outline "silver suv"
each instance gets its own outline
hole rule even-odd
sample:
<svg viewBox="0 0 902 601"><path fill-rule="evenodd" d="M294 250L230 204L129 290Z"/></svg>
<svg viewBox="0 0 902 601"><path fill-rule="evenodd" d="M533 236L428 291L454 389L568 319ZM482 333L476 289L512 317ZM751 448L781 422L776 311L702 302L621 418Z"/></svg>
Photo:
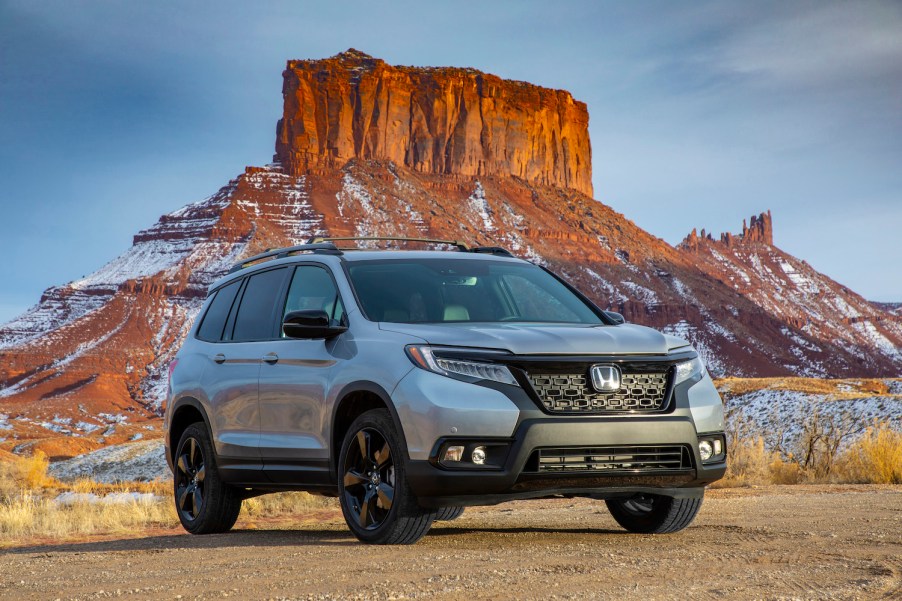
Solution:
<svg viewBox="0 0 902 601"><path fill-rule="evenodd" d="M349 529L366 543L407 544L421 539L435 520L455 519L468 506L551 496L579 496L604 499L615 520L630 532L669 533L687 527L700 508L706 485L722 477L727 461L722 402L697 354L686 341L625 322L619 314L603 311L557 275L498 248L468 248L457 243L448 251L378 251L337 248L335 240L316 240L308 244L267 252L243 261L213 286L196 323L169 369L170 388L165 417L167 459L173 471L175 504L184 529L196 534L228 531L234 524L244 498L276 491L299 490L338 497Z"/></svg>

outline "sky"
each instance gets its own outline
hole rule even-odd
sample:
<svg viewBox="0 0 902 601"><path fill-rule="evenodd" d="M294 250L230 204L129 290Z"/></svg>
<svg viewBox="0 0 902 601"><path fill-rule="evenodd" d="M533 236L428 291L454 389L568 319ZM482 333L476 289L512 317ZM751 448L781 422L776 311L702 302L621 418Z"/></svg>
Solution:
<svg viewBox="0 0 902 601"><path fill-rule="evenodd" d="M673 245L694 228L738 232L744 218L771 209L777 245L872 301L902 301L902 3L898 2L399 2L104 2L0 0L0 315L1 324L37 302L43 289L88 275L129 247L133 235L170 211L213 194L248 165L263 165L272 160L276 122L281 113L281 74L287 59L324 58L353 47L393 64L472 67L504 77L567 90L589 106L595 197Z"/></svg>

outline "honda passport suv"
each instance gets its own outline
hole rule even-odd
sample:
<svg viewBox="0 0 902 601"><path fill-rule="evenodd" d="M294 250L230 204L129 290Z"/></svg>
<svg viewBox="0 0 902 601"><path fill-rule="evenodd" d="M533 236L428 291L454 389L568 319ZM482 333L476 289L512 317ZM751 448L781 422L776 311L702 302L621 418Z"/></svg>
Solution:
<svg viewBox="0 0 902 601"><path fill-rule="evenodd" d="M334 238L264 253L245 260L214 284L196 322L169 369L169 390L165 418L167 460L173 471L175 505L185 530L197 534L228 531L236 521L243 499L275 491L298 490L338 497L348 528L363 543L410 544L424 536L435 520L455 519L468 506L553 496L602 498L616 521L629 532L670 533L689 526L702 504L705 486L722 477L727 463L722 402L695 350L686 341L625 322L619 314L603 311L560 277L499 248L446 243L457 250L434 251L338 249Z"/></svg>

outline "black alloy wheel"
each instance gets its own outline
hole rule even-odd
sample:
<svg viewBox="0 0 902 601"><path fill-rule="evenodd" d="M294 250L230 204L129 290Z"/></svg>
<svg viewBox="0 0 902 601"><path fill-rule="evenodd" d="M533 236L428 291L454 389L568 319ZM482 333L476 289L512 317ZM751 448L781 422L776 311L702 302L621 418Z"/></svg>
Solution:
<svg viewBox="0 0 902 601"><path fill-rule="evenodd" d="M182 434L174 456L173 477L174 500L180 522L187 531L193 534L202 534L226 532L234 525L240 512L242 501L240 491L223 482L217 469L217 460L209 433L205 423L198 422L188 426Z"/></svg>
<svg viewBox="0 0 902 601"><path fill-rule="evenodd" d="M344 437L338 463L337 476L339 487L339 500L346 523L353 534L362 542L373 544L412 544L426 535L435 518L436 510L420 507L407 481L403 441L387 409L375 409L366 412L355 419Z"/></svg>
<svg viewBox="0 0 902 601"><path fill-rule="evenodd" d="M382 525L392 508L395 492L395 470L390 446L381 433L371 427L357 431L345 457L343 484L346 505L352 508L356 514L359 527L369 530L377 529Z"/></svg>
<svg viewBox="0 0 902 601"><path fill-rule="evenodd" d="M204 497L204 482L206 473L203 453L198 442L195 438L191 437L186 439L180 448L176 464L175 476L176 484L176 501L178 510L185 519L192 521L197 519L200 515L203 507Z"/></svg>

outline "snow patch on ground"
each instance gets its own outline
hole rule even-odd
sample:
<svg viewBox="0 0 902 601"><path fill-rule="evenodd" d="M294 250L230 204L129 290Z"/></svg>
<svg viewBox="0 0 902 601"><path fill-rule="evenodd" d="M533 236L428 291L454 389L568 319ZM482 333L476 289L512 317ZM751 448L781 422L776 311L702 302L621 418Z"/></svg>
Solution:
<svg viewBox="0 0 902 601"><path fill-rule="evenodd" d="M104 483L112 483L120 481L147 481L169 477L170 473L165 458L163 443L158 439L126 443L108 447L63 461L50 464L48 471L52 477L65 481L70 481L85 478Z"/></svg>
<svg viewBox="0 0 902 601"><path fill-rule="evenodd" d="M806 417L816 410L825 415L839 416L847 412L861 426L868 426L876 420L887 421L896 428L902 429L902 396L862 396L858 398L838 399L831 395L806 393L786 390L763 389L734 397L727 395L726 406L728 414L740 413L751 420L764 437L774 437L781 433L789 440L795 440L801 432L802 425Z"/></svg>
<svg viewBox="0 0 902 601"><path fill-rule="evenodd" d="M166 499L152 493L124 492L111 493L106 495L101 496L91 493L64 492L58 495L53 501L57 504L67 506L79 504L91 504L95 503L106 504L145 504L149 505L165 501Z"/></svg>

